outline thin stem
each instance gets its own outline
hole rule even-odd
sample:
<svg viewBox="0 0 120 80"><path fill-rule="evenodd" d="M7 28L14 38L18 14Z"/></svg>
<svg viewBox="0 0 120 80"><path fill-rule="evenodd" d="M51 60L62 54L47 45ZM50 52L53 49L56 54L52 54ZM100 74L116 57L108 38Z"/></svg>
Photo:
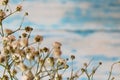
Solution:
<svg viewBox="0 0 120 80"><path fill-rule="evenodd" d="M2 27L2 22L0 22L1 30L1 34L2 38L4 36L3 25Z"/></svg>
<svg viewBox="0 0 120 80"><path fill-rule="evenodd" d="M71 76L70 80L74 79L73 78L73 59L72 61L72 67L71 72Z"/></svg>
<svg viewBox="0 0 120 80"><path fill-rule="evenodd" d="M114 65L118 64L120 62L115 62L117 63L113 63L111 66L110 72L109 73L108 80L110 80L112 73Z"/></svg>
<svg viewBox="0 0 120 80"><path fill-rule="evenodd" d="M90 80L90 77L86 69L85 71L86 76L87 75L88 80Z"/></svg>
<svg viewBox="0 0 120 80"><path fill-rule="evenodd" d="M50 54L47 54L47 55L44 59L39 71L36 75L39 75L41 73L42 69L42 68L44 65L45 61L48 57Z"/></svg>
<svg viewBox="0 0 120 80"><path fill-rule="evenodd" d="M15 11L11 13L6 16L5 16L3 20L17 12L18 11Z"/></svg>

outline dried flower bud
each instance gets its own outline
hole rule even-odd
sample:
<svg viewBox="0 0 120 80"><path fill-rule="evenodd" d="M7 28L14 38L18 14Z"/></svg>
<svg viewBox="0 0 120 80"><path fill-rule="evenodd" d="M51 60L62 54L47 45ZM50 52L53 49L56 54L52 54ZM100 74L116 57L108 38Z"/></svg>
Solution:
<svg viewBox="0 0 120 80"><path fill-rule="evenodd" d="M85 72L85 69L83 68L80 70L83 72Z"/></svg>
<svg viewBox="0 0 120 80"><path fill-rule="evenodd" d="M3 75L3 76L2 80L9 80L9 77L7 75Z"/></svg>
<svg viewBox="0 0 120 80"><path fill-rule="evenodd" d="M113 76L111 80L115 80L115 76L114 78Z"/></svg>
<svg viewBox="0 0 120 80"><path fill-rule="evenodd" d="M50 66L54 66L54 58L52 57L50 57L46 59L46 61Z"/></svg>
<svg viewBox="0 0 120 80"><path fill-rule="evenodd" d="M83 66L88 67L88 64L86 63L83 64L85 65Z"/></svg>
<svg viewBox="0 0 120 80"><path fill-rule="evenodd" d="M28 16L28 12L27 13L26 11L25 16Z"/></svg>
<svg viewBox="0 0 120 80"><path fill-rule="evenodd" d="M21 60L21 56L20 55L15 53L15 54L12 55L12 59L17 63L19 63Z"/></svg>
<svg viewBox="0 0 120 80"><path fill-rule="evenodd" d="M39 42L43 41L43 36L39 35L36 35L34 39L35 42Z"/></svg>
<svg viewBox="0 0 120 80"><path fill-rule="evenodd" d="M35 51L33 54L33 55L38 56L39 55L39 51Z"/></svg>
<svg viewBox="0 0 120 80"><path fill-rule="evenodd" d="M22 37L24 38L27 37L27 33L22 33Z"/></svg>
<svg viewBox="0 0 120 80"><path fill-rule="evenodd" d="M5 12L2 10L0 10L0 17L3 18L6 16Z"/></svg>
<svg viewBox="0 0 120 80"><path fill-rule="evenodd" d="M14 76L17 74L17 70L15 69L14 68L11 72L11 75Z"/></svg>
<svg viewBox="0 0 120 80"><path fill-rule="evenodd" d="M25 28L26 33L27 32L30 32L34 29L28 26L26 27Z"/></svg>
<svg viewBox="0 0 120 80"><path fill-rule="evenodd" d="M99 62L99 65L102 65L102 62Z"/></svg>
<svg viewBox="0 0 120 80"><path fill-rule="evenodd" d="M46 47L44 47L43 50L45 52L49 52L49 49Z"/></svg>
<svg viewBox="0 0 120 80"><path fill-rule="evenodd" d="M4 19L6 15L4 11L2 10L0 10L0 21L1 23L3 19Z"/></svg>
<svg viewBox="0 0 120 80"><path fill-rule="evenodd" d="M57 64L60 65L64 65L65 67L66 63L65 59L59 58L57 60Z"/></svg>
<svg viewBox="0 0 120 80"><path fill-rule="evenodd" d="M30 53L31 49L30 51L30 47L26 47L28 48L25 48L25 53Z"/></svg>
<svg viewBox="0 0 120 80"><path fill-rule="evenodd" d="M16 7L16 11L21 11L22 10L22 6L20 5L19 5Z"/></svg>
<svg viewBox="0 0 120 80"><path fill-rule="evenodd" d="M64 69L68 69L69 67L69 65L65 65L64 68Z"/></svg>
<svg viewBox="0 0 120 80"><path fill-rule="evenodd" d="M5 29L5 33L8 35L10 35L13 31L10 29Z"/></svg>
<svg viewBox="0 0 120 80"><path fill-rule="evenodd" d="M9 50L7 48L3 48L3 50L1 52L2 54L7 55L9 54Z"/></svg>
<svg viewBox="0 0 120 80"><path fill-rule="evenodd" d="M74 60L75 58L75 56L73 55L71 55L71 59Z"/></svg>
<svg viewBox="0 0 120 80"><path fill-rule="evenodd" d="M2 63L6 60L5 56L4 56L0 54L0 63Z"/></svg>
<svg viewBox="0 0 120 80"><path fill-rule="evenodd" d="M7 5L9 1L10 0L0 0L0 5Z"/></svg>

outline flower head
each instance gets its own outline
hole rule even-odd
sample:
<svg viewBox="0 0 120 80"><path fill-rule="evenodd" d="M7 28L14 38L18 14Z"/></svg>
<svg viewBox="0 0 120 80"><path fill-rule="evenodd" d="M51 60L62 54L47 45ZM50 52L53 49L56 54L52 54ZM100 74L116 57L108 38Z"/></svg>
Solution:
<svg viewBox="0 0 120 80"><path fill-rule="evenodd" d="M10 29L5 29L5 33L8 35L10 35L13 31Z"/></svg>
<svg viewBox="0 0 120 80"><path fill-rule="evenodd" d="M60 48L62 44L59 42L54 42L53 45L54 48Z"/></svg>
<svg viewBox="0 0 120 80"><path fill-rule="evenodd" d="M43 36L39 35L36 35L34 39L35 42L39 42L43 41Z"/></svg>
<svg viewBox="0 0 120 80"><path fill-rule="evenodd" d="M29 26L28 26L26 27L25 28L26 33L27 32L30 32L34 29Z"/></svg>
<svg viewBox="0 0 120 80"><path fill-rule="evenodd" d="M22 10L22 6L20 5L19 5L16 7L16 11L21 11Z"/></svg>
<svg viewBox="0 0 120 80"><path fill-rule="evenodd" d="M4 56L0 54L0 63L2 63L6 60L5 56Z"/></svg>
<svg viewBox="0 0 120 80"><path fill-rule="evenodd" d="M6 15L6 13L2 10L0 10L0 22L3 20Z"/></svg>
<svg viewBox="0 0 120 80"><path fill-rule="evenodd" d="M10 1L8 0L0 0L0 5L8 5L6 4Z"/></svg>

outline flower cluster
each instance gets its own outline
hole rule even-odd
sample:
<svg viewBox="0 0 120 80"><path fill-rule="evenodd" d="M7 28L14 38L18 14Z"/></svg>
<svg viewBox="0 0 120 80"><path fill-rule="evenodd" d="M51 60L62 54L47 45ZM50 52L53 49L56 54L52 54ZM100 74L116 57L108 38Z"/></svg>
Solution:
<svg viewBox="0 0 120 80"><path fill-rule="evenodd" d="M24 20L23 22L25 16L29 16L28 15L27 11L23 17L23 21L22 19L20 26L15 30L10 29L6 28L2 25L5 19L14 14L17 12L21 12L22 10L22 6L20 5L16 6L15 11L12 11L12 10L9 5L8 7L9 0L0 0L0 5L1 5L5 8L0 8L0 38L1 42L0 51L0 66L2 67L3 71L0 71L0 80L18 80L18 77L21 77L22 80L39 80L46 79L46 78L50 80L63 80L63 75L65 71L69 68L68 61L70 59L65 59L61 57L62 53L61 48L62 44L59 42L58 41L54 42L51 49L45 46L46 47L40 47L40 43L41 45L43 41L44 40L42 35L35 35L35 36L31 38L31 34L33 30L33 28L28 25L23 28L22 24L23 24ZM88 79L88 80L92 80L94 75L96 71L102 63L103 62L99 62L98 66L97 66L93 68L91 73L88 72L88 67L90 63L84 63L84 67L79 70L76 72L73 71L73 60L75 59L75 55L71 55L70 60L72 61L71 70L71 75L66 78L68 80L74 80L79 79L82 74L86 74ZM112 69L111 69L108 80L110 80L111 79ZM15 36L15 33L19 33L17 32L22 31L19 36ZM112 68L113 68L114 65L120 62L118 62L114 64L113 63ZM113 77L112 80L114 79ZM21 76L18 76L19 75Z"/></svg>

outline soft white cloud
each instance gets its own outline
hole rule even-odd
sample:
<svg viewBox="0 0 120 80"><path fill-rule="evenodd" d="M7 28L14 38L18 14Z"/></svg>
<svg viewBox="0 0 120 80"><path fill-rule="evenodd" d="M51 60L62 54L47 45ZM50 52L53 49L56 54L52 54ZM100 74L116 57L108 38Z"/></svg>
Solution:
<svg viewBox="0 0 120 80"><path fill-rule="evenodd" d="M45 3L37 1L33 2L32 1L32 5L31 2L25 2L24 5L24 9L29 12L30 16L29 14L29 20L35 23L39 24L41 23L45 25L49 25L57 23L59 23L59 21L67 11L71 11L72 10L76 7L80 7L84 14L85 11L84 10L88 9L90 7L90 3L86 2L84 2L77 4L70 2L65 3L67 4L63 4L59 2L54 1L54 2Z"/></svg>

